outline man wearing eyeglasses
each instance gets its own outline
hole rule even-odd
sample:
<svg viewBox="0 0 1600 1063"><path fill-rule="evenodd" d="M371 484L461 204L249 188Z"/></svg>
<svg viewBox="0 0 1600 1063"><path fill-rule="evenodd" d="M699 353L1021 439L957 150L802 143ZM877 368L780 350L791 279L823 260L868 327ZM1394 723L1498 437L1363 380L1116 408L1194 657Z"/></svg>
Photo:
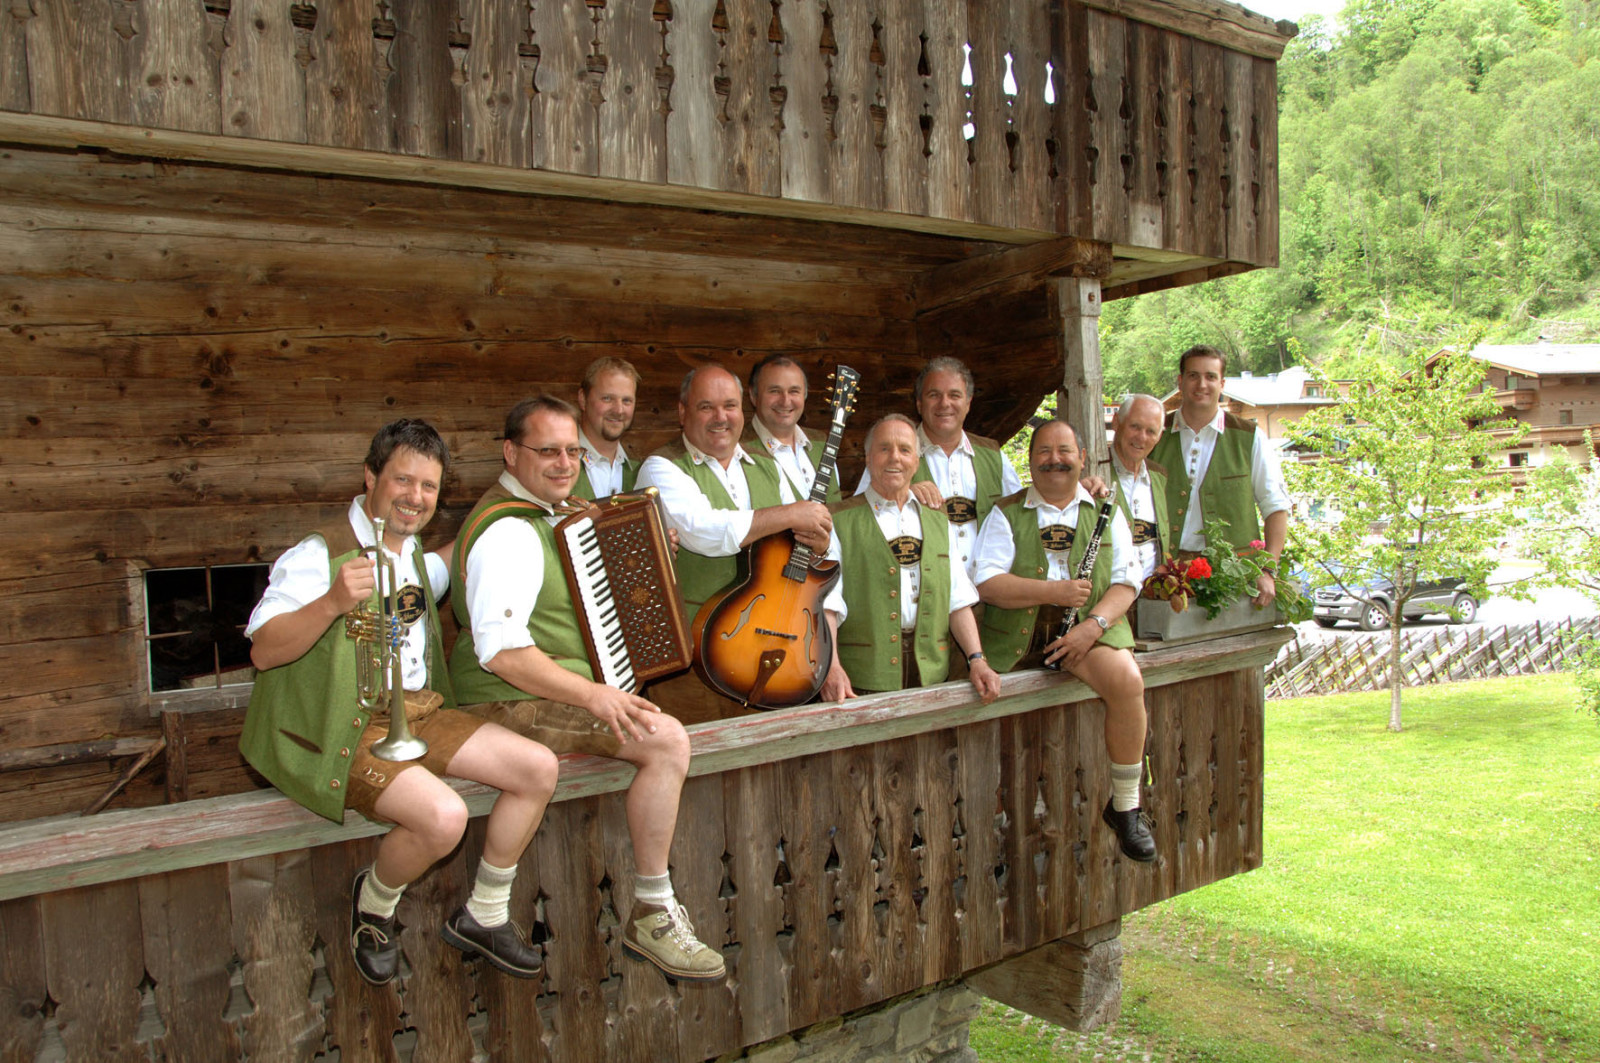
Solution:
<svg viewBox="0 0 1600 1063"><path fill-rule="evenodd" d="M623 930L623 951L682 981L715 981L726 974L722 957L697 939L683 907L676 901L668 872L668 859L689 759L689 740L681 723L647 699L595 681L554 537L555 509L571 495L584 453L578 439L579 411L560 399L542 394L518 404L507 415L502 443L504 470L466 518L456 544L452 571L459 591L452 605L462 629L451 655L451 678L462 707L544 744L557 753L586 753L624 760L638 769L625 799L635 858L634 904Z"/></svg>

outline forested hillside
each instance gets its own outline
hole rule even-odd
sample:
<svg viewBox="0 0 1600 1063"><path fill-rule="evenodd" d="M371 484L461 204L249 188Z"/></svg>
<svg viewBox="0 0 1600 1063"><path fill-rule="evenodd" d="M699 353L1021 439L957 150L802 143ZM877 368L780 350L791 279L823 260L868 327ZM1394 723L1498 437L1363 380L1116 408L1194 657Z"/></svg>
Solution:
<svg viewBox="0 0 1600 1063"><path fill-rule="evenodd" d="M1108 396L1132 389L1162 393L1171 387L1178 353L1194 342L1211 342L1231 352L1231 367L1266 373L1297 362L1324 362L1358 350L1397 354L1480 329L1491 341L1528 342L1542 335L1568 342L1600 342L1600 0L1352 0L1335 30L1310 15L1280 62L1281 267L1208 284L1107 303L1100 326Z"/></svg>

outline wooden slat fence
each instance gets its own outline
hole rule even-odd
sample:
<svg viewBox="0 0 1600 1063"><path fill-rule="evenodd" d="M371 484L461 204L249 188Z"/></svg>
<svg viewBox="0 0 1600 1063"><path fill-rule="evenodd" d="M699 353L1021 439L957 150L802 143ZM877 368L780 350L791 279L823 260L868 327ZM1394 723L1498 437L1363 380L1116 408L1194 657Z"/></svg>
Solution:
<svg viewBox="0 0 1600 1063"><path fill-rule="evenodd" d="M1406 686L1415 686L1438 682L1560 671L1578 643L1600 632L1600 617L1568 618L1564 621L1482 627L1449 627L1403 631L1401 668ZM1297 634L1266 669L1265 680L1268 699L1386 689L1389 681L1390 636L1386 631L1361 635Z"/></svg>

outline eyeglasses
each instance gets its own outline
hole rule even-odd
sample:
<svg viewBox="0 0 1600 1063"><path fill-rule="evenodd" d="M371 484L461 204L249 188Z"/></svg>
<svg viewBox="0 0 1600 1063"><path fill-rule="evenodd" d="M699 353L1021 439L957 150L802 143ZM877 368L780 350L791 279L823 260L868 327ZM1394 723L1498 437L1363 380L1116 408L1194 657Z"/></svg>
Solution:
<svg viewBox="0 0 1600 1063"><path fill-rule="evenodd" d="M557 447L535 447L513 440L514 445L529 450L545 460L554 461L564 453L568 459L574 462L581 461L585 453L585 449L581 446Z"/></svg>

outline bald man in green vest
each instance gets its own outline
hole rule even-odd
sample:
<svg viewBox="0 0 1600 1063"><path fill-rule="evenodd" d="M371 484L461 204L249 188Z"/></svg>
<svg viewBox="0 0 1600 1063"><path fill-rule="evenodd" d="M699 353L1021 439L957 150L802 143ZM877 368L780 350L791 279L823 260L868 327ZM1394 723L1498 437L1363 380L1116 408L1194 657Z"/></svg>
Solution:
<svg viewBox="0 0 1600 1063"><path fill-rule="evenodd" d="M1166 419L1165 433L1149 455L1167 472L1167 516L1179 551L1199 552L1205 549L1204 524L1210 518L1227 521L1229 538L1236 550L1246 550L1253 541L1264 541L1266 553L1277 559L1285 544L1290 503L1276 455L1261 430L1221 408L1226 370L1224 353L1214 347L1197 344L1180 357L1178 384L1182 405ZM1268 561L1258 582L1257 607L1270 606L1276 596L1275 561Z"/></svg>
<svg viewBox="0 0 1600 1063"><path fill-rule="evenodd" d="M1124 855L1143 863L1156 859L1155 843L1139 810L1146 715L1142 677L1130 651L1134 641L1125 615L1137 596L1141 578L1128 524L1117 510L1100 544L1088 579L1076 578L1097 521L1097 504L1079 482L1084 457L1073 428L1054 419L1034 430L1029 452L1033 486L1000 500L984 523L977 540L977 588L986 607L982 639L997 669L1003 671L1053 661L1085 682L1106 703L1104 738L1109 758L1112 792L1101 817L1115 832ZM1065 636L1056 637L1065 611L1079 617Z"/></svg>
<svg viewBox="0 0 1600 1063"><path fill-rule="evenodd" d="M570 496L584 453L578 441L578 411L560 399L540 394L521 403L507 414L502 445L503 470L463 523L456 542L453 565L458 591L453 603L462 631L451 653L451 676L462 707L542 743L558 754L583 753L623 760L637 769L625 799L635 864L631 911L623 925L623 952L683 981L717 981L726 974L722 957L697 939L685 910L676 900L669 873L668 860L690 756L689 739L681 723L647 699L596 680L555 541L556 509Z"/></svg>
<svg viewBox="0 0 1600 1063"><path fill-rule="evenodd" d="M542 960L509 919L510 894L518 863L537 827L556 783L557 761L548 749L456 709L439 630L436 601L449 587L448 566L437 553L423 553L418 536L434 514L450 453L437 431L419 419L402 419L384 427L373 439L365 463L366 493L354 499L346 512L286 551L274 564L266 592L246 627L258 673L239 745L246 760L285 794L310 810L339 823L351 808L374 822L392 825L378 846L374 865L357 873L353 884L350 946L359 975L376 986L392 981L400 968L401 942L395 914L403 889L456 849L468 823L467 805L440 775L484 782L502 791L490 812L476 881L470 899L441 928L446 941L517 977L534 977ZM384 587L401 630L398 647L407 721L428 747L417 760L387 761L371 749L391 728L386 704L376 711L363 707L358 696L358 652L342 621L361 606L376 608L378 590L374 558L381 551L398 585ZM379 544L375 517L385 521Z"/></svg>

